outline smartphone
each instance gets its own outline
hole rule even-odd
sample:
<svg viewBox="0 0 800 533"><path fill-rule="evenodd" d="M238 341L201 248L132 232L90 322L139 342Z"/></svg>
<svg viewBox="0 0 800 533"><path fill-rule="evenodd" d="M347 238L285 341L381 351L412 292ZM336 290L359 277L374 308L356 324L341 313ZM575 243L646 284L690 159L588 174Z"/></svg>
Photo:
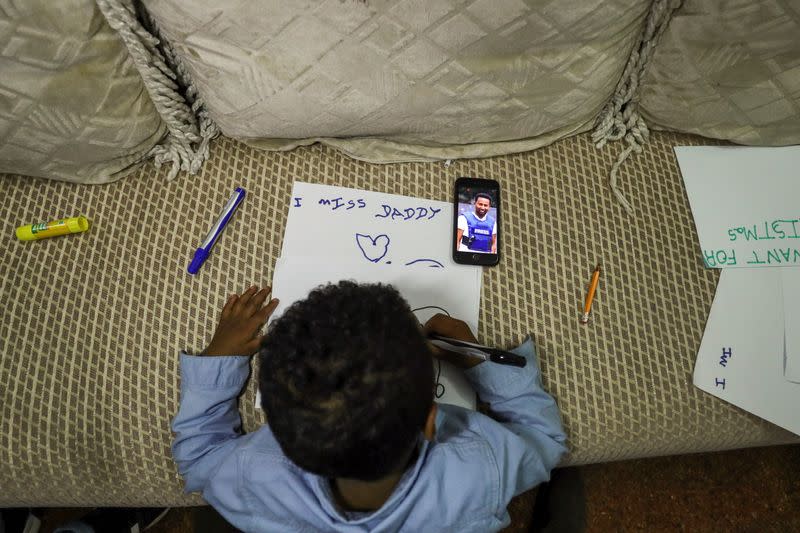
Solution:
<svg viewBox="0 0 800 533"><path fill-rule="evenodd" d="M460 177L455 181L453 236L453 258L455 262L468 265L491 266L498 264L501 238L500 216L501 212L500 187L497 181L488 179Z"/></svg>

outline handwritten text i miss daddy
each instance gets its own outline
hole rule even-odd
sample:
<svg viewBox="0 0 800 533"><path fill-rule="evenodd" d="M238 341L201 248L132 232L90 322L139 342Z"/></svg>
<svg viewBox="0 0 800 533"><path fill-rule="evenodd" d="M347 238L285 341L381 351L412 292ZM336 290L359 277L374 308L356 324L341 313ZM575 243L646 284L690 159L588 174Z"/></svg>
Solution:
<svg viewBox="0 0 800 533"><path fill-rule="evenodd" d="M379 208L374 208L374 217L380 219L386 219L394 221L427 220L432 220L443 210L431 206L427 207L410 207L401 209L387 204L380 204ZM317 203L320 206L329 207L331 211L335 211L339 210L343 212L370 208L367 203L363 198L345 200L343 197L328 198L319 199ZM293 197L293 208L303 207L305 200L301 197Z"/></svg>
<svg viewBox="0 0 800 533"><path fill-rule="evenodd" d="M703 250L704 261L707 267L738 266L748 265L752 266L765 265L800 265L800 250L795 246L786 246L788 240L800 239L800 219L776 219L771 221L766 221L751 225L734 227L727 230L728 242L736 243L731 249L709 250ZM742 252L742 246L751 243L748 249L744 250L744 263L739 263L737 256L737 249ZM760 245L757 249L754 245Z"/></svg>

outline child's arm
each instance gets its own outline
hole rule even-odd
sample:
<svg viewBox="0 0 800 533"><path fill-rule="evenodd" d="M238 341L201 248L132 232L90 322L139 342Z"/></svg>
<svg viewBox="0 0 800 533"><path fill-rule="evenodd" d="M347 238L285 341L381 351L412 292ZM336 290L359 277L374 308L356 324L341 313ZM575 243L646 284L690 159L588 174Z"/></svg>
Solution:
<svg viewBox="0 0 800 533"><path fill-rule="evenodd" d="M543 389L533 340L529 338L512 352L526 357L527 365L523 368L513 367L487 362L464 371L465 375L482 400L490 405L491 419L482 416L478 422L494 451L499 470L501 491L506 502L512 497L549 479L551 470L557 466L566 449L566 437L555 400Z"/></svg>
<svg viewBox="0 0 800 533"><path fill-rule="evenodd" d="M272 300L267 306L262 307L269 293L269 287L257 292L253 287L240 296L231 296L222 311L222 316L211 343L198 357L181 353L180 365L181 377L181 395L179 411L171 425L176 436L172 446L173 456L185 481L187 492L201 490L221 462L236 445L235 439L241 436L241 418L238 410L237 399L248 377L250 356L257 350L261 342L260 330L277 305L277 300Z"/></svg>
<svg viewBox="0 0 800 533"><path fill-rule="evenodd" d="M482 401L489 403L492 418L477 417L479 428L493 450L500 480L500 501L503 507L514 496L548 479L551 471L566 451L566 438L555 401L542 387L533 341L530 339L512 351L527 358L527 366L521 368L485 362L459 354L445 353L436 354L463 368L466 376ZM462 322L440 316L432 319L425 327L429 330L453 338L476 342L469 328Z"/></svg>

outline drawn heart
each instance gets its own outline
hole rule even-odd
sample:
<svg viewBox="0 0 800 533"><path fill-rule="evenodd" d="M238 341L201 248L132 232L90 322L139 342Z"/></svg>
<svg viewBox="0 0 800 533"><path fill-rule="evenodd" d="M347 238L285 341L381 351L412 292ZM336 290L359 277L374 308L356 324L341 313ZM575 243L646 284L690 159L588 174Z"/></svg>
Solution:
<svg viewBox="0 0 800 533"><path fill-rule="evenodd" d="M371 235L357 233L355 236L357 244L363 255L366 259L374 263L378 262L387 254L390 241L389 237L385 234L381 234L373 238Z"/></svg>

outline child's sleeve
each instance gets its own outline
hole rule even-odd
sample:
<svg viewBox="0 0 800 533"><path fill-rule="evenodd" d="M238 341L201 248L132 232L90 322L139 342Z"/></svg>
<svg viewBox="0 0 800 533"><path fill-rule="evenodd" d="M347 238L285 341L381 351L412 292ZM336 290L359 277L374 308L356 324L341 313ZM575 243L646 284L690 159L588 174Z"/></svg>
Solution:
<svg viewBox="0 0 800 533"><path fill-rule="evenodd" d="M511 351L526 358L528 364L521 368L485 362L465 371L466 376L473 386L481 400L490 404L491 417L478 417L479 428L491 445L499 472L502 508L498 512L504 512L506 504L512 497L549 479L551 470L557 466L566 449L566 437L555 400L543 389L533 341L529 337L522 345Z"/></svg>
<svg viewBox="0 0 800 533"><path fill-rule="evenodd" d="M250 356L194 356L181 352L180 357L181 391L179 410L171 426L176 435L172 448L173 456L184 479L186 492L202 490L218 467L237 444L236 439L241 437L241 419L238 407L238 397L248 377Z"/></svg>

